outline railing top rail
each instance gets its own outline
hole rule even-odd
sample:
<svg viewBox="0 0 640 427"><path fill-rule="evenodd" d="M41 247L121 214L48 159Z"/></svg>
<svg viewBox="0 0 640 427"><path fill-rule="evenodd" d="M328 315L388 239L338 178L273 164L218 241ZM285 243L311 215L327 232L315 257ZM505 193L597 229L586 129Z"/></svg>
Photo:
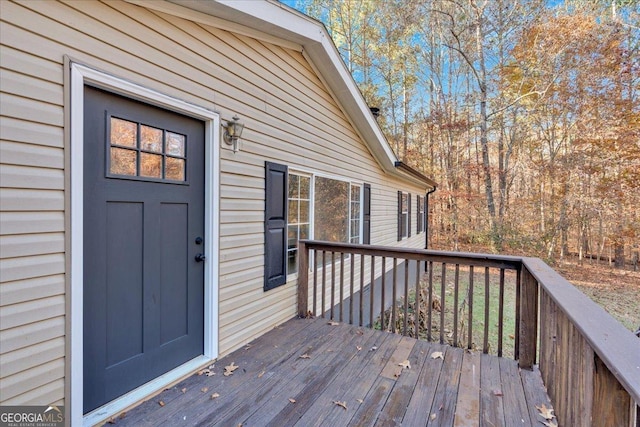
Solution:
<svg viewBox="0 0 640 427"><path fill-rule="evenodd" d="M540 259L536 258L522 258L524 267L535 277L539 284L565 314L616 378L625 388L636 402L640 404L640 340L630 331L625 328L600 306L588 297Z"/></svg>
<svg viewBox="0 0 640 427"><path fill-rule="evenodd" d="M440 262L445 262L451 264L470 265L477 266L501 268L513 270L517 270L521 267L522 261L521 257L487 254L456 252L427 250L423 249L397 247L389 246L364 245L335 242L304 240L299 241L305 244L309 249L342 252L346 252L354 254L381 256L392 258L399 258L413 260Z"/></svg>

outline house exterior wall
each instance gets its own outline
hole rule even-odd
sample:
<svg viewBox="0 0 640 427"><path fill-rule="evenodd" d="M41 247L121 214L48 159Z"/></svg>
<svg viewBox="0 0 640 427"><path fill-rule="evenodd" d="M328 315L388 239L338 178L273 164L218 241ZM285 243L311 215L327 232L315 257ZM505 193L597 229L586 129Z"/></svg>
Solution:
<svg viewBox="0 0 640 427"><path fill-rule="evenodd" d="M221 357L296 315L296 280L270 291L263 292L264 226L264 161L286 164L292 170L304 170L371 184L371 244L424 247L424 233L416 234L415 196L426 190L384 173L299 48L286 43L273 43L268 37L220 29L203 23L208 17L186 10L183 16L197 18L190 20L124 2L0 2L1 89L2 93L0 171L0 404L64 404L66 338L65 316L69 316L68 297L68 225L71 220L68 208L69 189L68 152L66 148L64 57L211 110L218 111L224 121L237 114L245 125L239 152L235 153L222 143L220 166L219 289L219 348ZM401 190L412 194L411 215L412 237L397 243L397 191Z"/></svg>

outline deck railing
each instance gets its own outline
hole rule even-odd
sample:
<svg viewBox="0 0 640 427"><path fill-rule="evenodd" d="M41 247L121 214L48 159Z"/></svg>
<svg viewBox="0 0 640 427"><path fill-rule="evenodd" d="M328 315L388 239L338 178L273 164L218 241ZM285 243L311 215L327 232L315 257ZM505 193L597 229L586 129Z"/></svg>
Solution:
<svg viewBox="0 0 640 427"><path fill-rule="evenodd" d="M515 358L522 369L532 369L537 364L561 425L582 426L640 426L640 340L541 260L534 258L451 252L300 240L298 251L298 314L303 317L313 315L364 326L368 326L447 344L476 349L499 356Z"/></svg>

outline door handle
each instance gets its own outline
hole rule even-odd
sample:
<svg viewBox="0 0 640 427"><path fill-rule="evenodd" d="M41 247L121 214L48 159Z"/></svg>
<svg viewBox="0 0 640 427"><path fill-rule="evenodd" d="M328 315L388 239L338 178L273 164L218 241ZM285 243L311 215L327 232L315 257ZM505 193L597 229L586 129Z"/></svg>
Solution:
<svg viewBox="0 0 640 427"><path fill-rule="evenodd" d="M195 256L195 261L198 262L203 262L206 258L206 256L202 253L200 253Z"/></svg>

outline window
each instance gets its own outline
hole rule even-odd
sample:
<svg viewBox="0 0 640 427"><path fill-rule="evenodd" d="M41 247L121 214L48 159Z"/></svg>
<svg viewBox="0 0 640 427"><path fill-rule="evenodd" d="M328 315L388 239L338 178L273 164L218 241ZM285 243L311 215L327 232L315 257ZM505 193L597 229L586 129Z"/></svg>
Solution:
<svg viewBox="0 0 640 427"><path fill-rule="evenodd" d="M160 180L174 182L186 182L186 136L163 129L157 128L140 123L114 117L109 118L109 136L108 177L125 177L150 180Z"/></svg>
<svg viewBox="0 0 640 427"><path fill-rule="evenodd" d="M406 237L411 237L410 210L411 195L400 191L398 193L398 236L397 240L399 241Z"/></svg>
<svg viewBox="0 0 640 427"><path fill-rule="evenodd" d="M287 274L294 274L298 272L297 257L297 244L299 239L310 239L340 242L360 243L362 234L362 196L361 185L341 180L318 176L289 173L288 188L287 261Z"/></svg>
<svg viewBox="0 0 640 427"><path fill-rule="evenodd" d="M264 291L286 284L286 276L298 272L298 251L297 244L300 239L310 239L352 243L369 243L370 235L370 215L371 187L367 184L358 184L343 180L301 173L290 173L287 166L265 161L265 278Z"/></svg>
<svg viewBox="0 0 640 427"><path fill-rule="evenodd" d="M288 274L292 274L297 273L297 242L301 239L308 239L310 230L310 177L290 173L288 183L289 187L288 202L288 222L287 231L288 235L287 256L287 268Z"/></svg>

